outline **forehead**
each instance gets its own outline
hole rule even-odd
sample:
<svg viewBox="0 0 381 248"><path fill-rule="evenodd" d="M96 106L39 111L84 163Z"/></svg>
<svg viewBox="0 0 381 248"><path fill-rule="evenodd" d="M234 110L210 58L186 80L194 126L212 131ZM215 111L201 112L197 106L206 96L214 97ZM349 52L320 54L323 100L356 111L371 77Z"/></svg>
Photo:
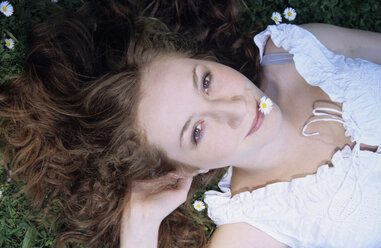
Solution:
<svg viewBox="0 0 381 248"><path fill-rule="evenodd" d="M184 86L179 80L185 81L187 76L192 76L192 71L194 67L198 62L198 60L180 57L170 56L166 57L162 57L156 59L145 68L142 73L142 88L144 94L149 94L151 88L158 88L167 87L171 88L177 86L182 87Z"/></svg>
<svg viewBox="0 0 381 248"><path fill-rule="evenodd" d="M175 57L165 57L153 61L142 73L142 98L138 108L138 123L145 132L150 143L160 147L164 146L174 146L178 144L179 137L182 126L185 122L191 113L191 107L195 99L193 92L193 70L198 60ZM163 144L163 139L165 139L166 144Z"/></svg>

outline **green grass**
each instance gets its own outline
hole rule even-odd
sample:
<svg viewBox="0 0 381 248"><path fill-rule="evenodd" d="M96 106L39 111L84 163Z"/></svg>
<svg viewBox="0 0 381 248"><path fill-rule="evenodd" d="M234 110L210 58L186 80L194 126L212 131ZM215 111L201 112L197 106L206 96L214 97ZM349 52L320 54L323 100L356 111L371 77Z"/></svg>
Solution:
<svg viewBox="0 0 381 248"><path fill-rule="evenodd" d="M17 183L8 180L8 176L3 162L0 162L0 190L2 193L0 199L0 247L20 247L24 248L37 247L52 247L55 239L52 234L53 232L52 226L48 225L49 221L38 221L39 216L38 213L31 211L29 206L29 202L24 195L17 193L22 189L22 184ZM2 161L1 156L0 161Z"/></svg>
<svg viewBox="0 0 381 248"><path fill-rule="evenodd" d="M317 22L328 23L346 27L381 32L381 3L377 0L291 0L287 1L281 0L268 1L264 0L246 0L251 11L245 10L241 22L242 29L250 29L259 25L265 26L274 23L270 18L273 11L283 12L286 7L293 7L297 13L296 19L292 22L284 21L287 23L302 24L300 23ZM2 161L0 163L0 189L3 193L0 197L0 247L52 247L54 243L54 231L50 220L38 221L43 216L30 210L28 198L24 195L18 194L23 184L17 184L12 181L7 181L8 176ZM23 61L28 44L26 42L26 32L31 24L40 22L47 13L47 4L50 0L7 0L14 6L14 12L12 16L8 17L0 13L0 84L8 83L13 77L21 73ZM82 0L60 0L59 5L69 8L73 8L82 4ZM3 39L11 37L15 39L15 46L12 50L5 47ZM197 199L202 199L202 193L198 192L193 197ZM212 231L214 227L205 227L208 232Z"/></svg>

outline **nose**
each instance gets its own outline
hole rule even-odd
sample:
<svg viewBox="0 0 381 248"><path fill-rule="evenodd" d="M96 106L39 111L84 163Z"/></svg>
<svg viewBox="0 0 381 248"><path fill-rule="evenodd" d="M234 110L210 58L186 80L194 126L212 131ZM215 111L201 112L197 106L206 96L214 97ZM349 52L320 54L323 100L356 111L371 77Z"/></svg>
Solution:
<svg viewBox="0 0 381 248"><path fill-rule="evenodd" d="M218 120L226 123L232 128L237 128L242 122L247 112L247 102L243 96L232 96L234 97L229 97L221 99L214 100L210 102L209 114L214 118Z"/></svg>

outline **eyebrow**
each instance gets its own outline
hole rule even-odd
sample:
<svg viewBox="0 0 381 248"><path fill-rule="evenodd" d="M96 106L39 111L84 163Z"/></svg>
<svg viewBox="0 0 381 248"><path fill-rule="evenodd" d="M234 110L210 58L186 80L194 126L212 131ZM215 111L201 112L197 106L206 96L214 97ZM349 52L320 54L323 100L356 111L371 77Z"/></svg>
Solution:
<svg viewBox="0 0 381 248"><path fill-rule="evenodd" d="M180 147L182 147L183 137L184 134L188 128L190 124L193 117L193 115L189 117L182 128L181 132L180 133ZM196 72L197 64L196 64L193 69L192 71L193 85L194 88L196 92L198 88L198 77Z"/></svg>

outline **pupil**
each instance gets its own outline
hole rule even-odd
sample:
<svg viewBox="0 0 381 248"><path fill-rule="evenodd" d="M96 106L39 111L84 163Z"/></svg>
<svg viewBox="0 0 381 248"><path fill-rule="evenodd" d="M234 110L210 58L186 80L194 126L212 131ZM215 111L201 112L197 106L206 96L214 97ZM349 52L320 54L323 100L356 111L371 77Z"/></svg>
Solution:
<svg viewBox="0 0 381 248"><path fill-rule="evenodd" d="M196 129L195 131L195 135L198 136L200 132L200 129Z"/></svg>

